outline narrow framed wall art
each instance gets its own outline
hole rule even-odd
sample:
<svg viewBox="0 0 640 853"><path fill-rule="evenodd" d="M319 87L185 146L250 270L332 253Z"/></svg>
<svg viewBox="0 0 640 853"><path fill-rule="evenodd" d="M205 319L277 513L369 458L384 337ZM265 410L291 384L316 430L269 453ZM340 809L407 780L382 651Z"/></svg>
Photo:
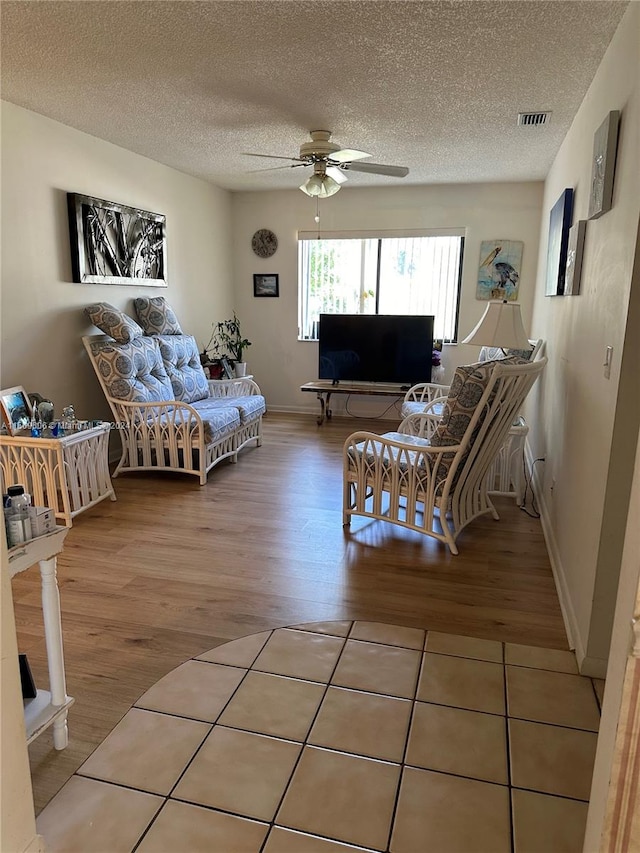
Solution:
<svg viewBox="0 0 640 853"><path fill-rule="evenodd" d="M569 230L571 222L573 203L573 188L566 188L554 205L550 213L548 245L547 251L546 287L545 296L560 296L564 294L564 288Z"/></svg>
<svg viewBox="0 0 640 853"><path fill-rule="evenodd" d="M584 245L587 221L585 220L580 220L570 228L569 232L564 289L564 295L569 296L578 295L580 291L580 283Z"/></svg>

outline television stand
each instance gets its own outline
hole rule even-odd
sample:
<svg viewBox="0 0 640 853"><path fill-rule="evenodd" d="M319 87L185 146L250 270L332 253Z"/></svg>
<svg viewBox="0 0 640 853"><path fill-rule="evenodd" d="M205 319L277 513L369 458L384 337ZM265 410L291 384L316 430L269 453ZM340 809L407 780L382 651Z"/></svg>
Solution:
<svg viewBox="0 0 640 853"><path fill-rule="evenodd" d="M320 404L321 410L317 418L318 426L326 420L330 420L332 416L330 404L332 394L379 396L393 396L402 397L409 386L394 384L358 382L348 382L340 381L336 383L332 380L319 380L306 383L299 388L303 392L310 392L315 393Z"/></svg>

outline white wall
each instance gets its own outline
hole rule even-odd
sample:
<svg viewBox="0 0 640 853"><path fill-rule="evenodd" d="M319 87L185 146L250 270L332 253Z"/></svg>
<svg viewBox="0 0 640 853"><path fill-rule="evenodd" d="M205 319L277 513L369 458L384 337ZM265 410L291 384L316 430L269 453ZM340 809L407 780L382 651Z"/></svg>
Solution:
<svg viewBox="0 0 640 853"><path fill-rule="evenodd" d="M44 853L44 840L36 832L33 798L26 741L26 736L14 613L6 542L4 536L0 536L0 557L1 657L0 670L1 678L2 712L0 716L0 740L2 744L2 775L0 805L0 850L10 853Z"/></svg>
<svg viewBox="0 0 640 853"><path fill-rule="evenodd" d="M209 337L211 324L227 316L232 306L230 193L7 102L2 102L2 286L1 386L21 385L52 399L58 411L66 404L73 403L80 418L112 418L81 343L81 335L99 332L84 317L82 308L91 302L107 301L134 315L132 299L140 295L164 295L175 309L185 331L195 335L201 346ZM82 193L165 214L167 223L168 288L78 284L72 283L66 200L66 191Z"/></svg>
<svg viewBox="0 0 640 853"><path fill-rule="evenodd" d="M318 343L297 341L297 231L314 231L315 202L297 189L277 192L234 193L232 201L234 248L235 305L246 333L253 344L246 355L250 370L256 377L272 409L318 412L318 405L313 394L301 394L299 385L318 378ZM470 331L482 314L486 303L475 299L481 241L499 238L525 241L520 292L525 327L529 327L534 294L543 184L537 183L482 185L446 185L426 187L386 186L380 189L343 187L335 196L320 202L321 229L328 231L460 227L466 228L460 323L461 338ZM279 241L277 252L268 260L258 258L251 250L251 236L260 227L275 231ZM253 273L279 273L280 298L253 298ZM448 382L456 365L475 360L479 348L462 345L445 348L444 361ZM350 401L350 410L362 414L378 414L388 406L389 400L359 397ZM338 415L344 405L344 397L336 396L331 402Z"/></svg>
<svg viewBox="0 0 640 853"><path fill-rule="evenodd" d="M549 546L579 658L586 673L605 674L638 427L638 377L640 373L637 326L628 328L631 279L640 206L639 136L640 106L640 4L630 4L545 182L540 248L532 328L534 336L546 337L549 361L539 391L537 408L530 403L526 410L531 429L529 440L533 456L547 456L542 471L542 513ZM574 297L544 297L548 213L565 187L575 188L573 222L588 217L593 135L610 110L622 111L612 211L587 223L581 293ZM615 348L610 380L603 376L605 349L609 345Z"/></svg>

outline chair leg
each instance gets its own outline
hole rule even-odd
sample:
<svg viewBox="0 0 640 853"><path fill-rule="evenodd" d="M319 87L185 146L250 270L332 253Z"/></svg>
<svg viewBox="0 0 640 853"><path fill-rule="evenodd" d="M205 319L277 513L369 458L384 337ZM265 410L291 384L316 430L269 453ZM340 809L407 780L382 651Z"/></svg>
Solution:
<svg viewBox="0 0 640 853"><path fill-rule="evenodd" d="M501 519L494 505L491 500L487 496L487 500L490 510L493 519L497 521Z"/></svg>

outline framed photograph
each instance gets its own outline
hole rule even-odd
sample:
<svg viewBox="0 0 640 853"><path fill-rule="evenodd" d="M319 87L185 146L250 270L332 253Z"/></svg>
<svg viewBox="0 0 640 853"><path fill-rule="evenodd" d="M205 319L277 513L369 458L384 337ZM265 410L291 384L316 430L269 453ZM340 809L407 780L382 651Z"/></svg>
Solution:
<svg viewBox="0 0 640 853"><path fill-rule="evenodd" d="M597 219L612 208L614 174L617 149L619 121L620 113L616 110L610 112L595 133L594 139L588 219Z"/></svg>
<svg viewBox="0 0 640 853"><path fill-rule="evenodd" d="M2 414L2 418L10 435L16 435L19 431L29 427L33 417L32 407L27 394L22 386L16 386L14 387L0 391L0 407Z"/></svg>
<svg viewBox="0 0 640 853"><path fill-rule="evenodd" d="M233 368L230 363L226 357L222 357L220 360L222 367L223 374L223 378L227 379L231 379L235 378L235 374Z"/></svg>
<svg viewBox="0 0 640 853"><path fill-rule="evenodd" d="M77 283L87 283L167 287L165 216L113 202L74 193L67 193L73 279Z"/></svg>
<svg viewBox="0 0 640 853"><path fill-rule="evenodd" d="M585 234L586 230L587 220L580 220L570 228L567 253L566 268L564 288L564 295L578 295L580 291L580 281Z"/></svg>
<svg viewBox="0 0 640 853"><path fill-rule="evenodd" d="M564 289L569 231L571 223L573 202L573 188L567 188L563 192L551 210L547 254L546 285L545 296L560 296L564 294Z"/></svg>
<svg viewBox="0 0 640 853"><path fill-rule="evenodd" d="M476 292L476 300L501 300L516 301L519 293L519 282L522 264L523 242L510 240L498 239L481 242L479 271Z"/></svg>
<svg viewBox="0 0 640 853"><path fill-rule="evenodd" d="M254 297L279 297L279 274L253 274Z"/></svg>

